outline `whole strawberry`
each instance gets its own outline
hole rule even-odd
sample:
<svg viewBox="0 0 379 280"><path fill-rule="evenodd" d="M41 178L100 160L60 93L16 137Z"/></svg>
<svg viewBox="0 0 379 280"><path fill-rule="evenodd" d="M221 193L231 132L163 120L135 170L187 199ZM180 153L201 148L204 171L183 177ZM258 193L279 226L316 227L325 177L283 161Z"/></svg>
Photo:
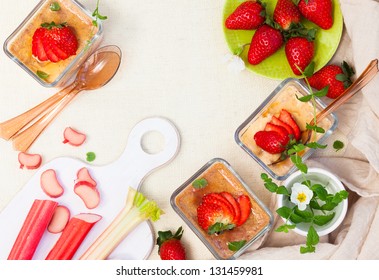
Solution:
<svg viewBox="0 0 379 280"><path fill-rule="evenodd" d="M335 65L329 65L325 66L317 72L310 77L307 78L310 85L315 89L320 90L324 87L329 86L328 90L327 97L334 99L341 95L345 90L347 88L351 85L352 81L351 82L351 77L354 73L354 69L352 68L344 61L341 66Z"/></svg>
<svg viewBox="0 0 379 280"><path fill-rule="evenodd" d="M265 19L265 9L263 5L262 5L260 1L246 1L237 7L231 15L226 19L225 24L226 28L234 30L251 30L257 28L264 23Z"/></svg>
<svg viewBox="0 0 379 280"><path fill-rule="evenodd" d="M73 55L75 55L78 48L78 42L76 37L72 29L64 23L62 24L57 24L53 22L49 23L43 23L35 32L32 39L32 54L41 61L45 61L58 62L64 60Z"/></svg>
<svg viewBox="0 0 379 280"><path fill-rule="evenodd" d="M298 8L294 3L292 0L278 0L278 1L275 7L273 17L274 21L278 23L284 30L288 30L290 28L291 24L296 24L300 22L301 16L300 12Z"/></svg>
<svg viewBox="0 0 379 280"><path fill-rule="evenodd" d="M310 64L313 58L315 49L314 42L313 40L309 40L304 37L294 37L287 40L285 47L285 53L290 66L294 74L301 75L301 71L304 71L306 67ZM299 67L301 70L300 72Z"/></svg>
<svg viewBox="0 0 379 280"><path fill-rule="evenodd" d="M274 28L267 24L264 24L257 29L252 38L250 46L248 53L248 62L253 65L257 65L280 49L284 41L282 33L277 29Z"/></svg>
<svg viewBox="0 0 379 280"><path fill-rule="evenodd" d="M158 252L162 260L185 260L186 258L186 254L185 249L180 240L182 236L183 232L182 226L178 230L173 235L171 231L159 231L158 233L157 244L159 247Z"/></svg>
<svg viewBox="0 0 379 280"><path fill-rule="evenodd" d="M300 0L298 4L299 9L301 14L307 19L311 21L320 27L325 30L330 29L333 25L333 15L332 0Z"/></svg>

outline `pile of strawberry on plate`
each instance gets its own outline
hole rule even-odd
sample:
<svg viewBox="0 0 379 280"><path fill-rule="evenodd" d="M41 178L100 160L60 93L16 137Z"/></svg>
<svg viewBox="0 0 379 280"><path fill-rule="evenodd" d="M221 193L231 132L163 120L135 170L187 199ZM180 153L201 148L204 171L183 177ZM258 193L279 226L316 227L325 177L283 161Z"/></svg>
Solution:
<svg viewBox="0 0 379 280"><path fill-rule="evenodd" d="M251 41L248 53L248 62L253 65L257 65L280 49L285 44L285 51L288 62L294 74L300 75L312 60L315 50L315 46L314 42L317 29L311 29L307 30L300 21L304 18L314 23L319 27L325 30L330 29L333 25L333 11L332 0L278 0L274 10L273 15L268 15L263 1L258 0L242 2L225 20L225 28L235 30L256 30Z"/></svg>

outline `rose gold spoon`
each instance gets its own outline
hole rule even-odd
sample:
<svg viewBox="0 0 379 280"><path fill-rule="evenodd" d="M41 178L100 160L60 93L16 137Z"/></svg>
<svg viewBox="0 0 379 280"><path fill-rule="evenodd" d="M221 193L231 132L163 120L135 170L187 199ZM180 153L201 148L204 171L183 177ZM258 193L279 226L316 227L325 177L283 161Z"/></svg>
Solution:
<svg viewBox="0 0 379 280"><path fill-rule="evenodd" d="M35 107L24 113L7 121L0 124L0 136L8 141L11 137L13 141L13 147L17 150L26 152L32 144L42 132L51 122L70 102L78 93L84 90L92 90L97 89L105 85L113 78L117 71L121 62L121 50L116 46L105 46L94 52L83 64L80 68L74 82L45 101ZM40 118L28 127L25 127L37 118Z"/></svg>
<svg viewBox="0 0 379 280"><path fill-rule="evenodd" d="M370 82L379 71L378 66L378 59L373 59L370 63L357 79L353 82L351 86L347 88L344 92L326 107L316 115L316 118L311 120L310 125L312 126L319 122L331 113L338 109L342 105L351 98ZM302 132L302 143L304 144L308 143L311 138L313 131L309 129ZM269 165L276 164L285 160L289 156L285 157L281 156L279 159Z"/></svg>

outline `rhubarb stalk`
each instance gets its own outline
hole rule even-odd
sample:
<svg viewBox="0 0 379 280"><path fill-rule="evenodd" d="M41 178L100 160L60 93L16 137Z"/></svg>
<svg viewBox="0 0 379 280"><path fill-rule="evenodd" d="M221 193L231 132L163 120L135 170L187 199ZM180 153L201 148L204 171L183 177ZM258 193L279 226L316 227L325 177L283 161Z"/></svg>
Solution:
<svg viewBox="0 0 379 280"><path fill-rule="evenodd" d="M57 202L50 200L34 200L34 201L23 224L10 253L7 260L31 260L46 229L53 215L54 211L58 204Z"/></svg>
<svg viewBox="0 0 379 280"><path fill-rule="evenodd" d="M159 220L160 216L163 212L154 201L150 201L141 193L131 188L129 188L125 206L112 222L79 259L87 259L102 260L107 258L113 251L126 237L130 232L142 222L149 219L153 221Z"/></svg>
<svg viewBox="0 0 379 280"><path fill-rule="evenodd" d="M73 217L69 222L63 231L60 237L55 244L47 256L45 260L71 260L81 244L86 237L89 232L92 228L102 217L98 215L94 214L86 213L82 213Z"/></svg>

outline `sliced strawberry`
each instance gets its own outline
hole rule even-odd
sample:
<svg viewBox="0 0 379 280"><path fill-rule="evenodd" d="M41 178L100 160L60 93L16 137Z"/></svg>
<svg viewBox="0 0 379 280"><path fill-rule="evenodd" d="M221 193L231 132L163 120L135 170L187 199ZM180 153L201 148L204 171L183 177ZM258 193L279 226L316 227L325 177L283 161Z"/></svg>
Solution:
<svg viewBox="0 0 379 280"><path fill-rule="evenodd" d="M281 137L282 139L281 141L283 145L285 145L287 144L289 140L288 132L283 126L275 125L270 122L268 123L267 123L264 130L267 131L274 131L278 133Z"/></svg>
<svg viewBox="0 0 379 280"><path fill-rule="evenodd" d="M210 234L220 233L225 230L229 230L235 227L234 223L233 225L234 216L230 209L222 203L219 203L219 199L208 199L210 200L214 200L214 203L210 202L204 202L204 197L202 202L197 209L197 213L198 223L201 228L205 230Z"/></svg>
<svg viewBox="0 0 379 280"><path fill-rule="evenodd" d="M202 203L212 203L216 204L220 206L224 209L225 213L234 217L235 215L234 207L233 206L225 197L218 193L209 193L203 197Z"/></svg>
<svg viewBox="0 0 379 280"><path fill-rule="evenodd" d="M273 116L270 122L275 125L276 125L284 127L287 131L288 135L290 135L294 136L294 131L291 126L277 118L278 117Z"/></svg>
<svg viewBox="0 0 379 280"><path fill-rule="evenodd" d="M220 193L233 207L235 215L234 217L233 224L237 224L238 220L239 221L241 214L241 213L239 205L234 197L228 192L222 192Z"/></svg>
<svg viewBox="0 0 379 280"><path fill-rule="evenodd" d="M48 58L51 62L57 62L61 60L55 53L54 50L54 46L52 46L51 42L48 41L46 37L44 37L42 41L44 48L45 51Z"/></svg>
<svg viewBox="0 0 379 280"><path fill-rule="evenodd" d="M49 59L48 58L44 49L42 42L42 40L45 34L45 30L47 29L42 28L38 28L33 35L32 42L32 54L37 58L41 61L45 61Z"/></svg>
<svg viewBox="0 0 379 280"><path fill-rule="evenodd" d="M283 140L281 136L278 132L274 131L259 131L254 135L254 139L255 141L257 146L258 146L267 152L273 154L275 154L283 152L286 148L286 147L282 142Z"/></svg>
<svg viewBox="0 0 379 280"><path fill-rule="evenodd" d="M242 195L236 198L238 204L239 204L241 212L241 216L239 221L236 226L240 226L245 223L249 216L251 212L251 202L248 196L246 195Z"/></svg>
<svg viewBox="0 0 379 280"><path fill-rule="evenodd" d="M284 122L291 126L294 131L294 135L296 140L299 140L301 136L301 132L299 127L296 122L288 111L284 109L282 109L279 116L279 119Z"/></svg>

